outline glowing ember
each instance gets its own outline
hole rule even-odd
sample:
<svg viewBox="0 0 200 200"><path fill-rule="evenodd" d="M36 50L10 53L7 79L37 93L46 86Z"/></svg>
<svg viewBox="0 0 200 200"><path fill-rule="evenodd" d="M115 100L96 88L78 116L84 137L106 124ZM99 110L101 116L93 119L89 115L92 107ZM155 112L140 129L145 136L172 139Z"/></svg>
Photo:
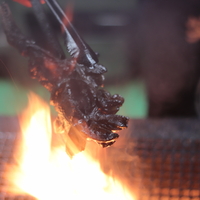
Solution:
<svg viewBox="0 0 200 200"><path fill-rule="evenodd" d="M100 168L100 164L96 161L86 152L79 153L71 159L65 152L65 146L62 139L62 135L53 136L51 130L49 106L35 95L31 93L28 100L30 100L28 109L23 114L21 122L22 126L22 136L19 141L15 155L16 165L9 166L7 178L11 181L15 188L11 190L18 193L27 193L35 197L40 200L56 200L54 199L63 200L78 200L82 199L93 200L93 199L100 200L114 199L115 200L130 200L134 199L125 188L123 188L119 182L108 176L103 173ZM56 144L52 148L52 141ZM53 140L52 137L56 137Z"/></svg>

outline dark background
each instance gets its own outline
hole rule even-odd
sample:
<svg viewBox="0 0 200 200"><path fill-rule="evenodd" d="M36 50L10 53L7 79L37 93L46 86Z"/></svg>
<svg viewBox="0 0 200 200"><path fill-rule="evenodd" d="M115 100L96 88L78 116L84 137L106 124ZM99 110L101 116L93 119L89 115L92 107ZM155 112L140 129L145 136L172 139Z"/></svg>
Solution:
<svg viewBox="0 0 200 200"><path fill-rule="evenodd" d="M141 118L146 117L197 117L197 105L198 90L200 45L198 36L196 36L196 40L191 42L188 38L188 28L187 23L191 16L198 20L200 15L200 2L196 0L132 0L115 1L117 0L76 0L72 1L60 0L60 4L72 14L72 22L80 34L93 49L100 54L100 63L107 67L105 86L111 93L118 93L125 97L125 102L120 113L131 117ZM19 55L18 52L7 44L2 29L0 29L0 74L1 78L0 87L1 94L0 99L0 114L15 114L21 111L26 104L26 93L30 90L35 91L48 100L49 96L48 92L37 84L38 83L30 79L27 68L27 60ZM17 23L26 34L38 41L38 43L42 43L43 39L40 30L32 12L31 8L27 8L9 0L8 2ZM55 31L60 32L59 28L50 12L47 12L49 18Z"/></svg>

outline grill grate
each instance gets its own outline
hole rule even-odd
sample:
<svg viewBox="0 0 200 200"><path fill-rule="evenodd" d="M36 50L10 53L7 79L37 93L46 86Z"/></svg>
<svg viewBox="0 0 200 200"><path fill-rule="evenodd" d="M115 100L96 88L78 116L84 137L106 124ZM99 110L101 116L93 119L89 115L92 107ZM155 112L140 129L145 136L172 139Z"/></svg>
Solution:
<svg viewBox="0 0 200 200"><path fill-rule="evenodd" d="M200 141L195 141L188 139L161 139L137 139L134 152L139 156L140 160L144 167L141 173L141 177L143 184L146 190L140 190L140 199L164 200L166 199L175 200L182 199L187 200L191 199L200 200Z"/></svg>
<svg viewBox="0 0 200 200"><path fill-rule="evenodd" d="M29 195L14 195L8 192L5 188L8 184L4 178L5 170L5 165L8 163L12 162L12 154L14 147L16 136L17 134L13 132L0 132L0 200L35 200L35 198L34 198Z"/></svg>
<svg viewBox="0 0 200 200"><path fill-rule="evenodd" d="M200 123L197 121L189 120L154 120L131 120L129 127L130 128L120 135L128 135L128 139L125 137L124 143L119 141L113 147L106 149L107 153L106 161L102 160L105 172L112 169L116 176L125 177L130 189L136 192L137 200L200 200ZM0 133L0 200L34 200L34 198L28 195L13 195L5 191L6 182L3 177L6 163L12 162L12 154L18 130L18 127L14 124L11 130L6 131L6 124L13 124L12 120L7 123L0 118L0 126L2 130ZM104 155L105 151L106 150L102 150Z"/></svg>
<svg viewBox="0 0 200 200"><path fill-rule="evenodd" d="M200 200L200 124L198 119L164 119L160 120L146 119L140 120L136 119L130 121L129 128L121 133L122 142L118 141L113 147L107 149L108 155L103 162L106 163L103 169L107 173L111 169L113 170L117 177L129 186L130 191L133 191L138 200Z"/></svg>

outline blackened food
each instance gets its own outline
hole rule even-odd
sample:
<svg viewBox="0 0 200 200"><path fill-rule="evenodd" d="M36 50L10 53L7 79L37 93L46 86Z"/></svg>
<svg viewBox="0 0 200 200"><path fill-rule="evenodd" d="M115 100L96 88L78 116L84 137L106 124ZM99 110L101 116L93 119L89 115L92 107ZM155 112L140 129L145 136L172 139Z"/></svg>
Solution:
<svg viewBox="0 0 200 200"><path fill-rule="evenodd" d="M119 95L112 95L102 88L104 78L103 74L106 72L106 68L98 63L98 57L93 51L82 39L77 33L71 23L66 27L62 22L57 14L59 12L64 15L57 2L55 0L51 1L45 1L48 5L56 17L59 23L63 26L65 34L66 47L71 57L67 59L58 41L53 35L53 32L49 26L43 26L47 39L50 40L45 49L36 44L36 42L30 39L23 34L15 23L8 6L4 1L0 7L0 15L2 24L9 44L15 47L24 56L29 58L29 70L32 78L36 79L46 88L51 92L51 104L54 105L58 115L54 123L56 132L62 133L72 140L78 151L84 150L87 138L95 141L103 147L107 147L113 144L119 136L116 132L126 127L128 122L128 118L116 114L125 100ZM33 11L37 17L40 23L48 24L48 20L42 7L39 0L31 0ZM68 146L68 142L66 142L67 150L71 155L75 152Z"/></svg>

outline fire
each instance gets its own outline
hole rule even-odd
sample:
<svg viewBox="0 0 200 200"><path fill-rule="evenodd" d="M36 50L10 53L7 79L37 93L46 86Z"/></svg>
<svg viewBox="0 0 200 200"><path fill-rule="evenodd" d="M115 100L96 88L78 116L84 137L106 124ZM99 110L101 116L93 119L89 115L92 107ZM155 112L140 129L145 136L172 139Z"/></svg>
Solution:
<svg viewBox="0 0 200 200"><path fill-rule="evenodd" d="M15 161L17 164L9 166L7 177L13 186L12 192L29 194L40 200L56 200L54 199L65 200L67 199L74 200L86 199L91 200L95 199L98 200L106 199L125 200L131 200L135 198L123 187L119 181L115 180L110 176L105 175L101 170L99 162L93 158L87 151L82 152L76 155L72 159L65 153L65 145L62 139L62 134L53 135L51 130L50 115L50 111L48 105L40 99L35 94L31 93L29 96L29 106L21 118L22 134L18 141L17 148L15 152ZM53 141L55 144L51 145Z"/></svg>

